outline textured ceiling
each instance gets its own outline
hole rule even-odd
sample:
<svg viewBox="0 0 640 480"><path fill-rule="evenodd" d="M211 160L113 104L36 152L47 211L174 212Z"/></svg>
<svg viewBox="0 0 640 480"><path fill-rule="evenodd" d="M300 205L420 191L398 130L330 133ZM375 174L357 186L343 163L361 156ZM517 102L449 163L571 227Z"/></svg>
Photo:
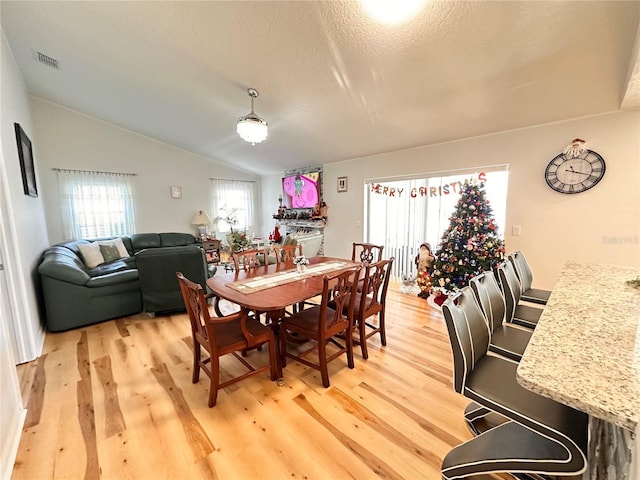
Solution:
<svg viewBox="0 0 640 480"><path fill-rule="evenodd" d="M4 2L0 3L1 24L31 94L190 151L259 174L269 174L292 168L330 162L609 111L640 106L637 39L640 2L512 1L489 2L429 1L416 18L400 26L385 26L367 18L356 1L252 2ZM270 133L266 142L252 147L235 134L235 120L251 110L246 87L260 90L254 111L269 122ZM54 70L35 61L36 50L59 60L60 70Z"/></svg>

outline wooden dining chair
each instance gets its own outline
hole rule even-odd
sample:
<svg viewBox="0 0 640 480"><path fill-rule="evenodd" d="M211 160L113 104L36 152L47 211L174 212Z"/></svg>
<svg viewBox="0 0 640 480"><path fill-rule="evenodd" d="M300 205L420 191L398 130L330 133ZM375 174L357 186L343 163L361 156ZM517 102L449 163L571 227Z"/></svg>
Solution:
<svg viewBox="0 0 640 480"><path fill-rule="evenodd" d="M383 252L384 246L380 245L376 245L371 243L355 243L354 241L352 249L352 261L359 261L365 264L381 261Z"/></svg>
<svg viewBox="0 0 640 480"><path fill-rule="evenodd" d="M356 343L360 345L363 358L368 360L367 340L379 332L381 345L386 346L385 311L387 290L394 257L390 259L369 264L364 266L364 277L356 295L356 300L354 310L354 333L357 337Z"/></svg>
<svg viewBox="0 0 640 480"><path fill-rule="evenodd" d="M267 265L267 256L264 249L251 249L238 252L232 254L235 270L238 271L242 268L245 271L250 269Z"/></svg>
<svg viewBox="0 0 640 480"><path fill-rule="evenodd" d="M302 244L293 245L275 246L273 248L277 263L290 263L298 256L303 256Z"/></svg>
<svg viewBox="0 0 640 480"><path fill-rule="evenodd" d="M243 309L239 312L223 317L210 317L207 301L202 288L199 284L189 281L178 271L177 276L185 305L190 319L193 342L193 370L192 381L195 385L199 380L200 368L210 377L210 387L208 407L216 406L218 390L257 373L269 370L272 382L279 379L281 374L274 333L270 328L263 325L253 317L248 316L247 310ZM249 370L245 373L223 382L219 382L220 372L219 358L228 354L232 354ZM236 352L256 347L268 343L269 353L269 364L256 368ZM207 351L208 357L203 359L201 349Z"/></svg>
<svg viewBox="0 0 640 480"><path fill-rule="evenodd" d="M348 368L354 368L353 351L353 340L352 336L356 286L361 267L355 266L343 271L326 275L323 279L323 288L321 304L298 312L290 316L286 316L281 320L280 329L280 343L281 365L285 367L287 358L293 359L305 365L320 371L323 386L328 388L330 384L327 364L346 353ZM298 338L303 337L312 341L313 345L299 353L295 353L286 348L292 334L299 336L292 339L299 348ZM317 351L318 357L318 363L310 361L305 357L313 351ZM329 354L326 349L329 343L338 348L336 352ZM334 302L335 308L329 307L329 302Z"/></svg>

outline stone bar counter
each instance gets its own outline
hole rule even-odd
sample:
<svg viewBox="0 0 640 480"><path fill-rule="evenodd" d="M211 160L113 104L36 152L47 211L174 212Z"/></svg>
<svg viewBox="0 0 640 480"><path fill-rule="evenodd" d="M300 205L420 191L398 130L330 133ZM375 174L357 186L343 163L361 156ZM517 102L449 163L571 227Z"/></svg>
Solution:
<svg viewBox="0 0 640 480"><path fill-rule="evenodd" d="M517 379L522 386L534 392L590 414L588 466L584 479L611 480L636 479L640 442L634 441L640 420L640 290L625 283L640 277L640 267L635 267L582 263L566 262L517 370Z"/></svg>

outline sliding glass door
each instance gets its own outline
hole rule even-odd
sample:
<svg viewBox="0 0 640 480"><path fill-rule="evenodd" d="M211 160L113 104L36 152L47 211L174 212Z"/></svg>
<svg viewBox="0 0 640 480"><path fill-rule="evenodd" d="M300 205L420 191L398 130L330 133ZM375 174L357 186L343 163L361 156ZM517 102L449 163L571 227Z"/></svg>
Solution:
<svg viewBox="0 0 640 480"><path fill-rule="evenodd" d="M411 178L370 180L365 184L365 224L364 235L365 241L385 246L384 254L385 258L396 257L392 274L397 281L404 275L415 275L416 271L414 260L421 243L428 242L435 253L437 249L442 235L449 224L449 219L459 198L460 184L466 180L483 181L497 223L503 236L504 232L508 178L507 165L500 165L472 171L438 172Z"/></svg>

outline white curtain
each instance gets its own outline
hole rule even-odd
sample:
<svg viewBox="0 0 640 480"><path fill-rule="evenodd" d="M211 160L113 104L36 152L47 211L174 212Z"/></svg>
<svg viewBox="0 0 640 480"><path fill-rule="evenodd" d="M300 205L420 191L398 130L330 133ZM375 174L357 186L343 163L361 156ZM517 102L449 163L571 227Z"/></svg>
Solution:
<svg viewBox="0 0 640 480"><path fill-rule="evenodd" d="M427 241L435 254L442 235L449 224L449 218L454 211L459 197L459 183L467 179L478 178L480 170L473 172L425 175L421 178L392 181L369 182L365 185L366 195L365 241L385 246L384 253L385 258L395 257L392 275L397 281L404 275L416 274L414 259L418 252L420 244ZM485 180L485 191L501 234L504 235L508 173L505 166L488 168L483 173Z"/></svg>
<svg viewBox="0 0 640 480"><path fill-rule="evenodd" d="M233 211L238 224L233 225L234 230L243 230L248 232L255 228L256 223L255 218L256 205L255 204L255 182L251 181L230 180L224 179L211 179L212 218L219 217L225 217ZM230 231L230 225L220 220L215 227L218 232L224 233Z"/></svg>
<svg viewBox="0 0 640 480"><path fill-rule="evenodd" d="M132 174L71 170L61 170L56 170L59 188L61 210L65 239L88 239L104 237L129 235L135 232L135 224L133 198L131 180Z"/></svg>

